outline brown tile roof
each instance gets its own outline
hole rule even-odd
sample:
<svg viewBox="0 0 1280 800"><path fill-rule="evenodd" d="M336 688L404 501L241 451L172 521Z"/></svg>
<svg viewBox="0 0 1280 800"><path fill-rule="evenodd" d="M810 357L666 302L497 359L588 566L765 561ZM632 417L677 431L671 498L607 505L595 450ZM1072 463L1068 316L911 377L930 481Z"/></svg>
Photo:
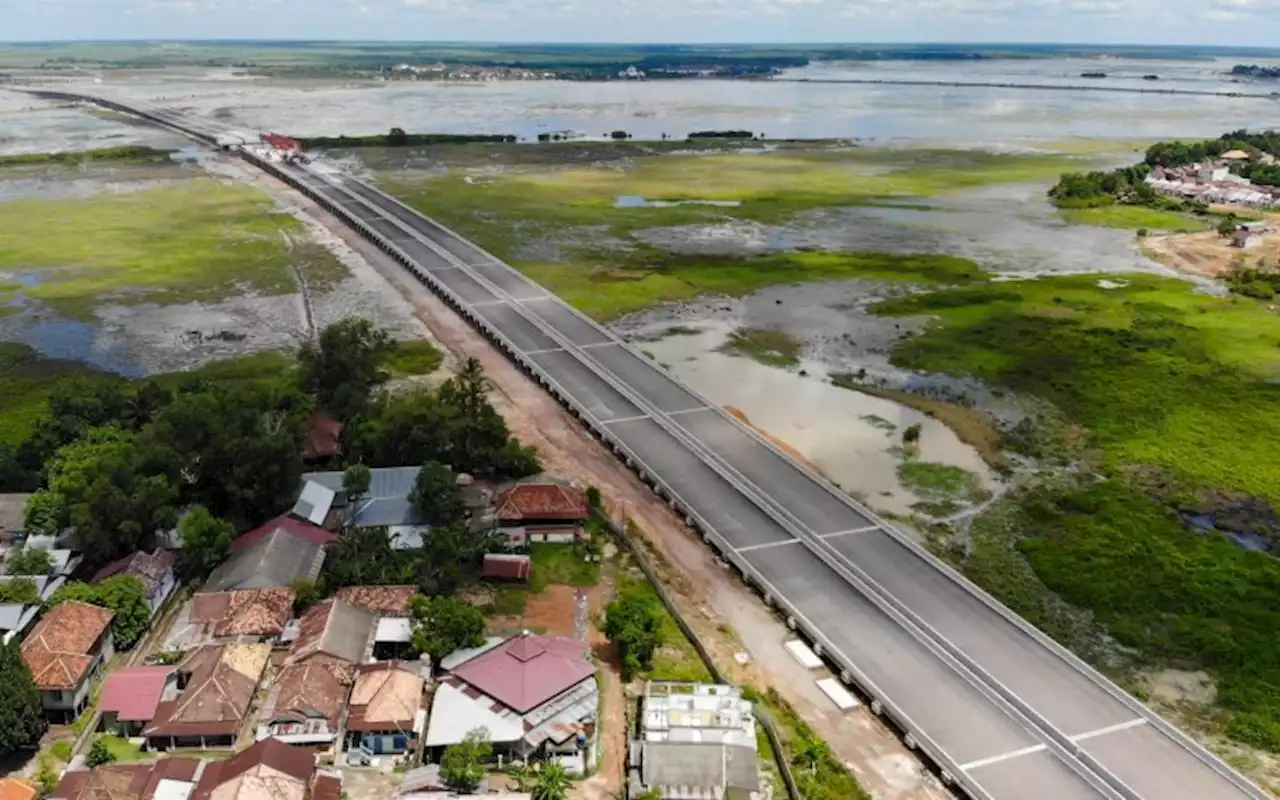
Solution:
<svg viewBox="0 0 1280 800"><path fill-rule="evenodd" d="M376 629L377 617L372 613L335 599L330 599L322 602L311 608L299 621L299 633L292 646L288 659L288 663L296 663L321 653L345 660L354 664L362 661Z"/></svg>
<svg viewBox="0 0 1280 800"><path fill-rule="evenodd" d="M284 666L272 685L272 691L261 714L262 721L267 723L289 719L303 719L318 713L329 722L329 730L336 733L341 714L355 678L355 666L342 660L321 654L302 663Z"/></svg>
<svg viewBox="0 0 1280 800"><path fill-rule="evenodd" d="M259 741L224 761L208 763L191 796L191 800L307 800L315 775L314 752L306 748L296 748L274 737Z"/></svg>
<svg viewBox="0 0 1280 800"><path fill-rule="evenodd" d="M500 493L497 499L497 520L504 522L512 522L524 520L587 520L589 513L585 492L576 488L552 483L523 483L511 487Z"/></svg>
<svg viewBox="0 0 1280 800"><path fill-rule="evenodd" d="M244 636L277 636L281 634L291 616L295 594L294 589L287 587L273 587L261 589L247 589L224 592L198 594L194 597L190 618L192 622L205 625L209 634L216 637Z"/></svg>
<svg viewBox="0 0 1280 800"><path fill-rule="evenodd" d="M358 732L397 731L411 729L421 705L425 681L420 675L406 668L401 662L392 661L361 665L350 697L347 730Z"/></svg>
<svg viewBox="0 0 1280 800"><path fill-rule="evenodd" d="M93 663L94 647L111 622L114 613L104 608L77 601L68 601L55 606L46 614L21 644L22 655L37 686L43 690L70 690L75 688Z"/></svg>
<svg viewBox="0 0 1280 800"><path fill-rule="evenodd" d="M412 599L420 593L416 586L349 586L341 589L334 595L336 599L383 617L409 616Z"/></svg>
<svg viewBox="0 0 1280 800"><path fill-rule="evenodd" d="M93 769L66 772L53 795L57 800L152 800L161 780L166 779L191 782L199 766L199 760L182 758L166 758L151 764L108 764Z"/></svg>
<svg viewBox="0 0 1280 800"><path fill-rule="evenodd" d="M342 453L341 435L344 425L322 411L316 411L309 418L302 451L302 459L307 460L336 456Z"/></svg>
<svg viewBox="0 0 1280 800"><path fill-rule="evenodd" d="M237 733L248 714L256 688L270 656L271 647L264 644L240 644L236 645L207 645L190 652L178 668L189 675L185 690L174 700L163 702L157 707L153 721L144 730L145 736L188 735L223 735Z"/></svg>
<svg viewBox="0 0 1280 800"><path fill-rule="evenodd" d="M132 574L141 580L148 593L148 597L153 599L161 592L167 576L171 575L175 562L175 555L171 552L158 548L153 553L137 552L109 564L93 575L92 582L97 583L119 574Z"/></svg>
<svg viewBox="0 0 1280 800"><path fill-rule="evenodd" d="M30 784L25 781L16 778L8 777L0 778L0 800L33 800L35 793L35 788Z"/></svg>

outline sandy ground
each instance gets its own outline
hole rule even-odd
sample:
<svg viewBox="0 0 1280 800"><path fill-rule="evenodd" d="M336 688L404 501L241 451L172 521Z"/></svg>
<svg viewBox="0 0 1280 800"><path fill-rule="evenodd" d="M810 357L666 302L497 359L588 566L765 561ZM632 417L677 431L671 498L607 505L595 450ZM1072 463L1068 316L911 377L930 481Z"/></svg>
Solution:
<svg viewBox="0 0 1280 800"><path fill-rule="evenodd" d="M1230 246L1230 240L1221 237L1214 231L1185 234L1169 234L1148 237L1144 242L1144 249L1155 258L1181 272L1211 278L1219 277L1231 271L1235 265L1242 261L1252 266L1261 262L1273 268L1280 266L1280 230L1274 230L1270 233L1262 235L1260 244L1246 250ZM1274 226L1280 226L1280 215L1268 215Z"/></svg>
<svg viewBox="0 0 1280 800"><path fill-rule="evenodd" d="M399 289L436 340L456 358L478 358L495 388L492 400L518 438L537 447L547 470L583 485L597 485L612 508L641 527L652 546L667 564L680 564L683 570L667 574L677 601L733 679L776 688L829 743L875 797L885 800L910 800L949 797L896 737L862 708L842 715L813 684L818 675L801 668L782 647L789 631L764 606L759 598L732 576L679 518L607 449L594 439L554 400L408 273L302 196L264 175L253 180L325 225ZM590 797L615 797L620 790L621 738L610 731L601 732L611 744L602 778L594 780ZM605 707L620 694L610 685L612 670L605 670ZM750 654L750 664L739 667L733 656L744 651ZM613 712L607 712L605 725L613 728Z"/></svg>

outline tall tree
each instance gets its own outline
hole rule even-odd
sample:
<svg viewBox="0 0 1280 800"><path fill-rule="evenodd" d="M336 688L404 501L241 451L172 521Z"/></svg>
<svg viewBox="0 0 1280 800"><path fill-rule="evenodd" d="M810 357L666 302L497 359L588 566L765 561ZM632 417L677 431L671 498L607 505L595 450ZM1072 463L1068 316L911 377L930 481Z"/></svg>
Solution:
<svg viewBox="0 0 1280 800"><path fill-rule="evenodd" d="M441 762L440 776L447 785L462 794L469 794L477 788L484 775L485 766L492 757L492 747L487 729L477 728L470 731L462 742L446 747Z"/></svg>
<svg viewBox="0 0 1280 800"><path fill-rule="evenodd" d="M622 663L623 672L628 679L636 673L651 666L653 654L662 643L662 616L656 599L632 590L606 605L604 633L617 650Z"/></svg>
<svg viewBox="0 0 1280 800"><path fill-rule="evenodd" d="M348 502L352 502L363 496L369 489L372 478L371 468L362 463L356 463L347 467L343 474L343 490L347 497Z"/></svg>
<svg viewBox="0 0 1280 800"><path fill-rule="evenodd" d="M15 640L9 644L0 646L0 756L7 756L17 751L35 747L47 728L42 706L41 694L21 656L19 641Z"/></svg>
<svg viewBox="0 0 1280 800"><path fill-rule="evenodd" d="M0 604L37 604L42 602L35 584L29 577L17 577L0 583Z"/></svg>
<svg viewBox="0 0 1280 800"><path fill-rule="evenodd" d="M66 510L61 496L45 489L40 489L30 496L24 507L24 531L29 536L53 536L58 534L65 524Z"/></svg>
<svg viewBox="0 0 1280 800"><path fill-rule="evenodd" d="M478 646L483 643L484 616L478 609L451 596L415 597L411 607L412 631L411 646L414 651L429 655L434 669L444 657L461 648Z"/></svg>
<svg viewBox="0 0 1280 800"><path fill-rule="evenodd" d="M364 410L374 389L386 382L390 375L381 366L394 349L394 343L386 332L375 327L368 319L348 318L332 324L322 330L316 342L309 342L302 347L298 355L300 384L303 390L315 396L321 407L338 419L344 420Z"/></svg>
<svg viewBox="0 0 1280 800"><path fill-rule="evenodd" d="M543 765L535 783L532 793L532 800L565 800L571 785L567 771L563 765L556 761L551 761Z"/></svg>
<svg viewBox="0 0 1280 800"><path fill-rule="evenodd" d="M231 522L216 517L201 505L190 509L178 523L178 530L182 537L182 544L179 559L180 568L187 575L203 575L226 558L235 535L235 529Z"/></svg>
<svg viewBox="0 0 1280 800"><path fill-rule="evenodd" d="M324 585L329 590L355 585L396 585L414 583L422 558L421 552L392 548L387 528L352 528L328 545L328 552L324 566Z"/></svg>
<svg viewBox="0 0 1280 800"><path fill-rule="evenodd" d="M368 416L352 420L344 431L344 443L348 456L375 466L400 466L441 459L448 454L449 442L450 411L442 404L434 390L421 389L392 396L369 410Z"/></svg>
<svg viewBox="0 0 1280 800"><path fill-rule="evenodd" d="M462 491L457 482L457 475L441 463L433 461L428 461L422 465L409 498L414 508L426 523L435 526L449 525L461 521L466 509Z"/></svg>
<svg viewBox="0 0 1280 800"><path fill-rule="evenodd" d="M491 387L478 361L473 358L467 360L453 377L443 383L439 390L439 401L449 413L449 448L445 460L458 470L478 474L521 477L541 470L533 449L521 447L511 436L505 422L486 397Z"/></svg>
<svg viewBox="0 0 1280 800"><path fill-rule="evenodd" d="M58 589L49 600L50 607L69 601L79 601L109 609L116 613L110 624L116 648L122 650L130 649L149 630L151 610L149 606L145 587L136 576L129 574L120 574L94 584L71 582Z"/></svg>
<svg viewBox="0 0 1280 800"><path fill-rule="evenodd" d="M106 734L96 737L86 757L86 765L92 768L115 762L116 758L115 754L109 747L107 741L107 735Z"/></svg>

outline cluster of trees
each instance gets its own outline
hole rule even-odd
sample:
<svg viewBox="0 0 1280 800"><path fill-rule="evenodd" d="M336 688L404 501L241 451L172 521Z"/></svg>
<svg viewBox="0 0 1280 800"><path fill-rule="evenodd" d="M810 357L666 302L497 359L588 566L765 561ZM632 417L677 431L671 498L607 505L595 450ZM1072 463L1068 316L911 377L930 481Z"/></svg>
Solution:
<svg viewBox="0 0 1280 800"><path fill-rule="evenodd" d="M512 134L455 134L433 133L407 133L403 128L395 127L384 135L321 137L300 137L299 142L306 149L319 149L380 146L390 147L419 146L471 143L515 143L519 138Z"/></svg>
<svg viewBox="0 0 1280 800"><path fill-rule="evenodd" d="M663 611L657 598L646 592L638 590L628 590L607 605L603 632L614 646L620 659L624 678L629 680L635 673L651 668L654 654L662 644Z"/></svg>
<svg viewBox="0 0 1280 800"><path fill-rule="evenodd" d="M472 729L460 743L446 747L441 762L440 776L446 785L461 794L471 794L476 790L484 776L486 766L493 757L493 749L487 728ZM558 761L534 766L520 765L513 769L512 776L517 782L518 791L531 793L533 800L565 800L571 787L571 783L567 770Z"/></svg>
<svg viewBox="0 0 1280 800"><path fill-rule="evenodd" d="M35 745L47 729L47 723L44 717L40 692L21 657L20 644L16 639L9 644L0 646L0 756L5 756Z"/></svg>
<svg viewBox="0 0 1280 800"><path fill-rule="evenodd" d="M1049 197L1057 206L1067 208L1083 208L1107 206L1117 203L1137 205L1148 205L1166 200L1180 206L1178 201L1159 196L1144 180L1151 171L1151 165L1140 164L1135 166L1109 171L1093 171L1085 173L1064 173L1056 185L1049 190Z"/></svg>
<svg viewBox="0 0 1280 800"><path fill-rule="evenodd" d="M1230 72L1232 75L1271 79L1280 79L1280 67L1271 67L1256 65L1235 65Z"/></svg>
<svg viewBox="0 0 1280 800"><path fill-rule="evenodd" d="M1280 271L1260 265L1253 266L1242 265L1233 269L1226 279L1229 288L1232 292L1254 298L1265 300L1273 299L1280 290Z"/></svg>

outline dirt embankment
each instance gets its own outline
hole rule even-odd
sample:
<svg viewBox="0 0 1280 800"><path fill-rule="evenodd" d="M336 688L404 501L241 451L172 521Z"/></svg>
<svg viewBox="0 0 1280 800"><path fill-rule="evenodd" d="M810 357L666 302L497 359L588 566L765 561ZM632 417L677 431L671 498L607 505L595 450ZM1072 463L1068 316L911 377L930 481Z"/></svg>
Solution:
<svg viewBox="0 0 1280 800"><path fill-rule="evenodd" d="M797 449L786 442L754 424L745 412L732 406L725 406L725 411L750 427L777 447L799 462L806 466L815 473L824 477L828 477L818 465L809 459Z"/></svg>

